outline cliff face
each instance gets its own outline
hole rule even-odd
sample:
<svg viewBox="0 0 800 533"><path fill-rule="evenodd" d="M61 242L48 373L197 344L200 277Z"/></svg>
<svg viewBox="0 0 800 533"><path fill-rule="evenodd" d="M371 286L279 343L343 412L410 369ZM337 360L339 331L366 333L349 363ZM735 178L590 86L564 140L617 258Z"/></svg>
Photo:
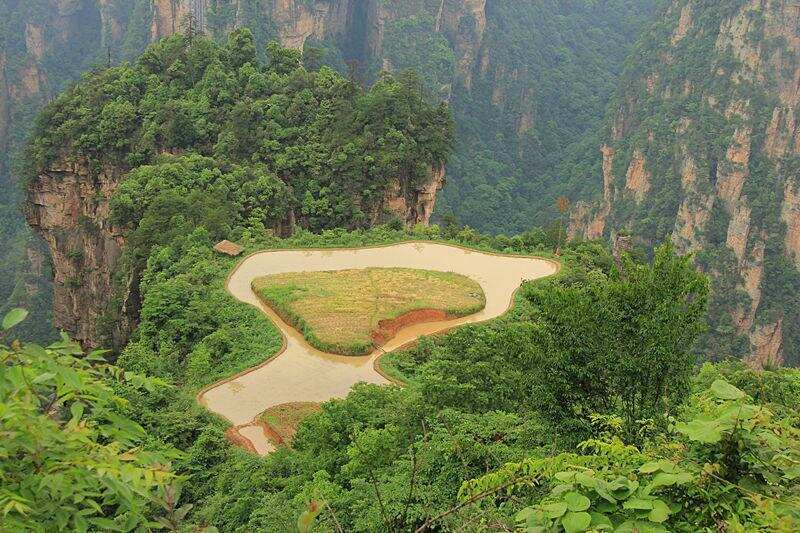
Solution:
<svg viewBox="0 0 800 533"><path fill-rule="evenodd" d="M99 347L102 341L111 341L113 347L121 347L131 331L138 312L138 297L135 278L115 279L116 274L126 271L119 266L124 242L121 231L109 224L109 201L121 178L117 169L107 166L98 172L92 172L84 162L63 159L56 162L29 185L27 193L26 216L28 223L47 243L53 265L54 283L54 319L57 326L70 333L73 338L91 348ZM113 300L119 296L121 301Z"/></svg>
<svg viewBox="0 0 800 533"><path fill-rule="evenodd" d="M186 0L179 2L172 0L152 0L152 8L149 14L149 38L153 41L185 30L189 16L193 17L197 29L221 36L237 28L258 26L260 21L269 21L271 28L253 28L257 30L275 30L274 36L285 47L302 48L308 39L319 42L342 37L356 15L360 4L367 6L372 3L368 0L355 2L351 0L317 0L310 2L299 0L262 0L255 2L244 0Z"/></svg>
<svg viewBox="0 0 800 533"><path fill-rule="evenodd" d="M737 333L747 340L742 351L758 364L781 361L800 348L797 301L784 295L797 293L800 249L798 182L800 170L800 132L797 121L800 99L800 6L792 0L741 0L714 6L695 0L674 0L642 42L643 52L625 75L615 106L610 112L603 149L604 199L592 205L581 204L573 215L573 232L595 237L625 226L647 245L670 237L680 252L695 252L698 264L714 276L716 317L712 316L711 338ZM718 357L743 354L723 345ZM717 342L709 342L709 350L721 349Z"/></svg>
<svg viewBox="0 0 800 533"><path fill-rule="evenodd" d="M420 224L429 225L434 208L437 194L445 184L445 165L431 167L427 182L414 186L410 185L407 180L397 179L393 180L379 208L373 215L373 223L379 222L381 213L387 211L393 214L410 225Z"/></svg>
<svg viewBox="0 0 800 533"><path fill-rule="evenodd" d="M0 4L0 210L3 214L3 227L0 231L0 246L4 251L0 264L4 277L12 279L0 291L0 308L23 307L29 310L31 317L22 327L30 338L46 344L52 337L50 302L52 297L44 247L25 226L24 218L18 208L21 197L18 181L11 173L13 155L20 150L28 128L40 106L85 68L93 54L87 50L87 44L99 41L100 29L99 18L90 1L66 0L33 3L9 0Z"/></svg>

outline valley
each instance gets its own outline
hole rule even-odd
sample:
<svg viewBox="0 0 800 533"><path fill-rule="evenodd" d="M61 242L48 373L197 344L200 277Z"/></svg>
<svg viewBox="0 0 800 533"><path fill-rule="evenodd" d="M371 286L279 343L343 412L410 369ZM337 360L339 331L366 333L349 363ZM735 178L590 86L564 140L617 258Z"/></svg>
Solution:
<svg viewBox="0 0 800 533"><path fill-rule="evenodd" d="M0 0L0 531L231 533L513 532L791 532L800 530L800 153L800 5L789 0Z"/></svg>

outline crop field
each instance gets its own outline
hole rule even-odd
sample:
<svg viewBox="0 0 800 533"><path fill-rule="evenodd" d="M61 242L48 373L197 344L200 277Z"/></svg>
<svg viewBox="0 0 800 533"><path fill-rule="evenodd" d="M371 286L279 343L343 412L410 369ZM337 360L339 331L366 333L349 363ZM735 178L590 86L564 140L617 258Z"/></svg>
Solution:
<svg viewBox="0 0 800 533"><path fill-rule="evenodd" d="M252 283L255 293L288 323L302 332L309 343L316 348L327 352L346 355L364 355L392 336L394 329L408 324L464 316L480 311L485 305L485 296L479 284L464 276L452 273L402 268L369 268L349 270L276 274L256 279Z"/></svg>

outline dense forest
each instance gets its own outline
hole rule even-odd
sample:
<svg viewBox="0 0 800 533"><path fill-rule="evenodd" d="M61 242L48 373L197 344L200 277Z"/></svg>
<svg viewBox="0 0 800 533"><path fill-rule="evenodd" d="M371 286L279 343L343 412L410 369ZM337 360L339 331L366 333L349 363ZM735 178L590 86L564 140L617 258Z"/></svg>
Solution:
<svg viewBox="0 0 800 533"><path fill-rule="evenodd" d="M0 135L0 176L3 223L0 245L9 252L0 259L3 278L0 297L6 309L20 304L34 312L34 318L18 326L38 339L51 338L52 283L47 249L32 236L19 213L18 174L10 172L39 109L88 70L135 60L152 41L185 29L188 15L193 14L193 28L223 43L235 27L246 26L252 30L258 55L264 61L270 40L323 52L307 61L320 61L370 86L385 68L397 72L413 67L436 100L449 100L458 132L448 170L448 186L439 194L436 221L447 215L484 232L509 234L550 222L555 216L553 200L560 192L547 188L562 181L558 162L573 151L561 149L574 143L596 146L597 140L581 140L598 125L628 51L653 10L653 1L621 0L582 3L566 2L480 3L421 0L402 2L364 2L360 11L340 1L294 1L277 4L267 0L154 0L118 1L78 0L74 2L1 0L0 9ZM575 180L578 189L595 190L595 180ZM585 165L596 165L597 157L587 157ZM381 32L371 21L384 20ZM307 20L315 21L308 37Z"/></svg>
<svg viewBox="0 0 800 533"><path fill-rule="evenodd" d="M655 2L618 0L593 2L534 1L485 3L485 20L462 15L456 28L430 32L441 25L440 2L414 1L392 5L393 17L386 26L382 53L368 59L369 75L374 76L387 64L396 69L415 68L438 95L450 102L457 127L456 151L448 167L449 183L441 195L438 219L451 212L458 221L484 232L514 234L556 219L555 198L564 194L575 200L597 190L598 182L590 178L592 169L599 175L598 132L604 112L615 91L621 69L639 33L653 14Z"/></svg>
<svg viewBox="0 0 800 533"><path fill-rule="evenodd" d="M120 348L129 332L120 332L120 315L137 316L138 308L127 304L138 297L138 282L152 245L165 244L188 227L203 225L214 239L239 239L246 232L270 232L285 236L299 226L316 231L332 227L361 228L396 219L399 224L426 222L430 210L418 191L438 186L437 177L452 149L453 125L447 106L426 100L424 87L414 72L383 76L368 89L313 60L312 56L271 43L262 63L251 32L245 29L233 32L224 46L202 37L176 35L151 46L134 64L99 70L49 104L39 116L23 162L29 190L29 220L47 240L57 264L55 298L60 303L94 284L80 282L82 275L107 272L105 295L88 294L85 300L61 305L73 317L57 324L71 331L89 330L79 341ZM58 207L46 201L53 189L71 189L73 182L91 188ZM120 260L118 238L126 243Z"/></svg>
<svg viewBox="0 0 800 533"><path fill-rule="evenodd" d="M396 79L386 74L367 92L329 68L305 68L303 54L271 43L263 69L250 30L236 30L223 48L204 38L174 36L150 47L136 63L97 72L47 106L36 122L26 161L32 176L42 172L65 154L98 171L103 164L112 164L129 173L113 201L114 222L122 227L135 222L144 234L142 218L175 202L184 202L184 218L217 216L217 223L205 224L217 237L244 219L257 227L274 227L286 219L315 231L328 227L361 227L386 217L380 210L391 179L401 176L411 189L427 179L430 168L444 163L452 148L452 123L446 108L427 103L421 83L411 72ZM228 212L222 207L230 195L237 195L238 213ZM180 156L186 151L211 157L214 162ZM169 220L157 219L152 223L160 235ZM151 245L153 235L136 235L134 247L141 238Z"/></svg>
<svg viewBox="0 0 800 533"><path fill-rule="evenodd" d="M488 7L493 29L484 43L484 60L499 66L484 72L484 64L477 68L469 90L454 88L451 103L458 130L456 152L449 167L452 183L442 193L441 215L452 211L459 221L483 232L512 234L524 231L533 226L551 224L557 218L556 197L565 196L574 201L596 192L600 183L592 177L599 175L598 133L604 113L617 88L622 67L642 29L646 28L656 2L644 1L566 2L527 2L523 9L516 3L497 2Z"/></svg>

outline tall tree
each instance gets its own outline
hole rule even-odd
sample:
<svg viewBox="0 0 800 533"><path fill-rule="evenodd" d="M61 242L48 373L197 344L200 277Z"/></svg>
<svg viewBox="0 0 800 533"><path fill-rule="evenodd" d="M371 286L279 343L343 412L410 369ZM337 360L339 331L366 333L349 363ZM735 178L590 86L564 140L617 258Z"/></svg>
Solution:
<svg viewBox="0 0 800 533"><path fill-rule="evenodd" d="M625 275L615 268L609 276L599 272L590 273L585 282L565 287L552 287L534 292L531 296L540 313L543 341L543 358L532 371L539 374L539 408L553 420L585 425L586 416L593 413L620 414L631 430L639 420L668 412L670 406L686 392L695 359L690 350L703 330L708 296L708 283L705 276L695 271L688 258L677 256L670 244L657 248L652 264L635 263L627 253L622 256Z"/></svg>

